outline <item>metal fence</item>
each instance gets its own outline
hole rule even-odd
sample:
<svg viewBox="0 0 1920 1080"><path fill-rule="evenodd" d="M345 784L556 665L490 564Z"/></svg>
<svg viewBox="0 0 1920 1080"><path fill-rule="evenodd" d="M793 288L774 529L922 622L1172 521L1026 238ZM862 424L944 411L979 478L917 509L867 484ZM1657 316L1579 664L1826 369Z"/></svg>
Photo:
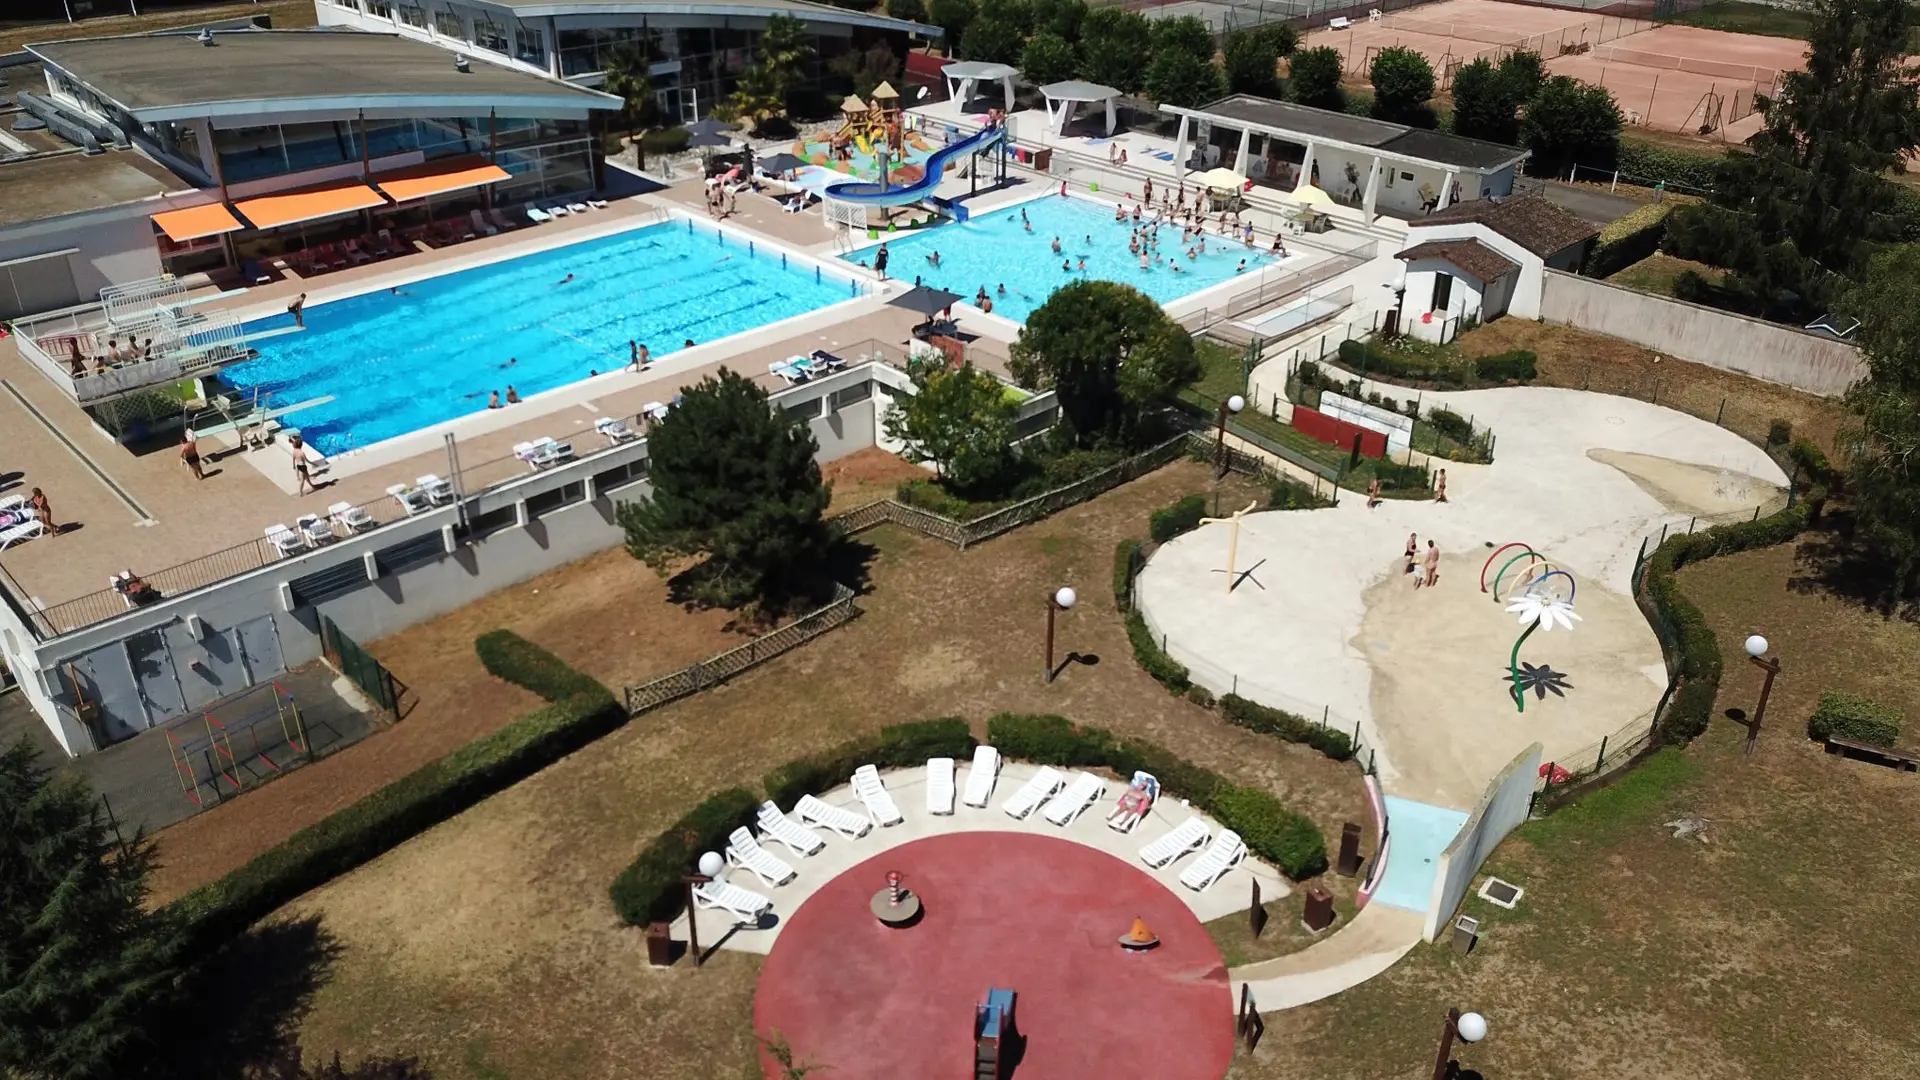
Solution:
<svg viewBox="0 0 1920 1080"><path fill-rule="evenodd" d="M395 719L399 716L400 685L388 669L341 630L331 618L322 615L320 624L323 652L328 662L356 685L378 707Z"/></svg>
<svg viewBox="0 0 1920 1080"><path fill-rule="evenodd" d="M1191 333L1198 334L1215 325L1289 298L1304 294L1314 287L1372 260L1377 253L1377 244L1371 242L1353 251L1333 254L1304 268L1262 281L1253 287L1233 294L1225 299L1181 316L1177 321Z"/></svg>
<svg viewBox="0 0 1920 1080"><path fill-rule="evenodd" d="M851 589L836 582L832 599L823 606L798 618L791 623L756 637L744 644L645 683L626 687L624 691L625 705L630 716L636 716L717 685L787 652L855 618L860 612Z"/></svg>

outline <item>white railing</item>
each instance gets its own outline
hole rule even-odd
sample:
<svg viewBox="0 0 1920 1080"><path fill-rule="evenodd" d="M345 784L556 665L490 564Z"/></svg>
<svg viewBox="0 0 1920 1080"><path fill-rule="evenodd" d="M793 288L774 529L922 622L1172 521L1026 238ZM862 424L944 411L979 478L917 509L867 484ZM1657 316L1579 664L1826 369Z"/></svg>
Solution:
<svg viewBox="0 0 1920 1080"><path fill-rule="evenodd" d="M149 321L157 310L175 308L185 299L186 287L173 275L168 275L105 287L100 292L100 299L108 324L117 327Z"/></svg>

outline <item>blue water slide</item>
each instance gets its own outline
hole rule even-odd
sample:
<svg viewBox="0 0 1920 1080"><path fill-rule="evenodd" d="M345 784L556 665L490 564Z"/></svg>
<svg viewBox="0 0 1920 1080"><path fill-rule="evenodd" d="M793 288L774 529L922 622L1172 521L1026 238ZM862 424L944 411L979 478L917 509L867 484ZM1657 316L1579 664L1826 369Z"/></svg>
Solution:
<svg viewBox="0 0 1920 1080"><path fill-rule="evenodd" d="M981 152L1004 144L1006 137L1005 124L985 129L965 139L942 148L925 160L923 177L914 183L885 185L866 182L846 182L829 185L823 191L827 197L849 202L879 206L898 206L913 203L929 197L939 184L949 163L963 155Z"/></svg>

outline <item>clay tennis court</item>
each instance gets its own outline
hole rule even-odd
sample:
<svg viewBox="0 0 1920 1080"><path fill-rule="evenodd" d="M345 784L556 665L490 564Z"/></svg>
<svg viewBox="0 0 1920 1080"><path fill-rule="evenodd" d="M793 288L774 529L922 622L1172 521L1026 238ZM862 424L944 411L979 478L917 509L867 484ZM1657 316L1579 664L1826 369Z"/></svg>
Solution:
<svg viewBox="0 0 1920 1080"><path fill-rule="evenodd" d="M792 1049L795 1064L813 1064L835 1080L898 1080L971 1076L974 1009L994 987L1016 991L1016 1028L1025 1039L1016 1074L1019 1080L1084 1080L1089 1077L1151 1077L1155 1080L1221 1080L1232 1056L1234 1013L1222 956L1209 935L1181 899L1139 870L1103 852L1067 840L1018 833L970 832L915 841L868 860L825 885L789 917L763 969L755 996L754 1029L765 1040L777 1031ZM891 870L901 871L906 889L922 897L925 915L913 926L891 930L878 923L868 904ZM1138 915L1162 941L1150 952L1130 954L1116 944ZM769 1078L781 1075L769 1055L762 1053Z"/></svg>
<svg viewBox="0 0 1920 1080"><path fill-rule="evenodd" d="M1418 49L1432 62L1444 91L1457 67L1481 58L1496 62L1510 51L1526 49L1545 57L1549 71L1603 86L1613 93L1628 122L1662 130L1698 133L1704 127L1718 131L1752 114L1755 93L1770 93L1783 72L1801 67L1805 43L1790 39L1728 33L1579 10L1486 0L1445 0L1385 14L1377 21L1362 17L1343 30L1322 26L1307 34L1307 46L1331 46L1341 51L1348 76L1364 78L1380 48L1397 45Z"/></svg>

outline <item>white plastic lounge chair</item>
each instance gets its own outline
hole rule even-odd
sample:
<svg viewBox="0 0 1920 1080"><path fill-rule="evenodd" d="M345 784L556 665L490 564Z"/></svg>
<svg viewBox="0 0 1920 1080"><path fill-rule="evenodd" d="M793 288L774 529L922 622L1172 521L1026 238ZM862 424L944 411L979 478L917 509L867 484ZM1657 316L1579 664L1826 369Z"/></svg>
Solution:
<svg viewBox="0 0 1920 1080"><path fill-rule="evenodd" d="M981 745L976 747L968 773L963 799L965 804L974 807L985 808L990 800L1001 763L997 750L993 746Z"/></svg>
<svg viewBox="0 0 1920 1080"><path fill-rule="evenodd" d="M26 501L25 497L17 494L0 496L0 512L6 512L15 510L25 505Z"/></svg>
<svg viewBox="0 0 1920 1080"><path fill-rule="evenodd" d="M558 218L570 216L571 212L566 205L559 204L555 204L547 208L547 213L553 217Z"/></svg>
<svg viewBox="0 0 1920 1080"><path fill-rule="evenodd" d="M1338 31L1347 30L1351 29L1351 20L1347 17L1343 16L1330 19L1328 25L1330 29Z"/></svg>
<svg viewBox="0 0 1920 1080"><path fill-rule="evenodd" d="M951 757L934 757L927 761L927 786L926 791L927 809L930 814L943 815L954 813L955 800L955 763Z"/></svg>
<svg viewBox="0 0 1920 1080"><path fill-rule="evenodd" d="M1116 832L1127 833L1141 820L1151 813L1152 808L1159 796L1159 782L1153 775L1137 769L1129 782L1128 787L1106 819L1107 826ZM1142 787L1145 793L1144 803L1129 808L1128 801L1136 785Z"/></svg>
<svg viewBox="0 0 1920 1080"><path fill-rule="evenodd" d="M1049 766L1042 766L1022 787L1003 804L1002 809L1010 816L1018 820L1025 819L1037 807L1061 788L1065 782L1061 774Z"/></svg>
<svg viewBox="0 0 1920 1080"><path fill-rule="evenodd" d="M808 376L804 370L795 368L790 361L775 361L769 363L768 368L769 372L785 381L789 386L805 381Z"/></svg>
<svg viewBox="0 0 1920 1080"><path fill-rule="evenodd" d="M607 208L609 204L607 200L593 199L588 199L588 206L594 209L603 209Z"/></svg>
<svg viewBox="0 0 1920 1080"><path fill-rule="evenodd" d="M566 204L566 209L572 214L584 214L588 212L589 208L587 204L583 202L574 202Z"/></svg>
<svg viewBox="0 0 1920 1080"><path fill-rule="evenodd" d="M415 488L411 488L404 484L395 484L386 489L387 493L397 501L409 516L424 512L431 508L431 504L425 493Z"/></svg>
<svg viewBox="0 0 1920 1080"><path fill-rule="evenodd" d="M488 221L486 219L478 208L470 209L469 218L472 226L476 233L491 236L498 234L499 229Z"/></svg>
<svg viewBox="0 0 1920 1080"><path fill-rule="evenodd" d="M296 518L296 526L304 542L310 547L317 547L332 542L335 538L330 521L313 514L305 514Z"/></svg>
<svg viewBox="0 0 1920 1080"><path fill-rule="evenodd" d="M625 421L607 417L601 417L595 421L595 428L597 432L605 437L611 442L617 444L635 439L637 435Z"/></svg>
<svg viewBox="0 0 1920 1080"><path fill-rule="evenodd" d="M796 854L810 856L820 851L826 841L816 833L783 815L772 801L762 803L759 811L757 823L765 836L781 843Z"/></svg>
<svg viewBox="0 0 1920 1080"><path fill-rule="evenodd" d="M377 523L369 512L348 502L343 501L332 504L328 507L329 518L343 527L350 533L362 531L373 528Z"/></svg>
<svg viewBox="0 0 1920 1080"><path fill-rule="evenodd" d="M1184 855L1205 845L1209 837L1209 829L1203 820L1191 816L1187 821L1176 827L1166 835L1142 847L1139 854L1143 862L1150 867L1157 868L1165 867Z"/></svg>
<svg viewBox="0 0 1920 1080"><path fill-rule="evenodd" d="M867 764L857 767L852 778L853 787L870 814L877 823L884 827L901 823L904 819L891 796L886 790L874 765Z"/></svg>
<svg viewBox="0 0 1920 1080"><path fill-rule="evenodd" d="M490 211L490 219L497 228L503 231L509 231L518 227L501 209L496 207Z"/></svg>
<svg viewBox="0 0 1920 1080"><path fill-rule="evenodd" d="M763 849L745 826L734 830L730 835L725 855L730 865L743 868L753 873L769 886L776 887L786 883L797 876L797 871L789 864Z"/></svg>
<svg viewBox="0 0 1920 1080"><path fill-rule="evenodd" d="M570 444L557 442L550 437L542 436L533 441L532 455L528 460L536 469L549 467L572 458L573 450Z"/></svg>
<svg viewBox="0 0 1920 1080"><path fill-rule="evenodd" d="M536 223L545 223L554 219L552 215L535 207L527 207L525 211L529 219Z"/></svg>
<svg viewBox="0 0 1920 1080"><path fill-rule="evenodd" d="M641 412L649 421L656 422L664 419L669 411L669 406L659 401L650 401L642 406Z"/></svg>
<svg viewBox="0 0 1920 1080"><path fill-rule="evenodd" d="M285 557L300 553L306 546L299 535L282 523L265 528L264 533L269 542L274 546L280 556Z"/></svg>
<svg viewBox="0 0 1920 1080"><path fill-rule="evenodd" d="M454 496L451 483L433 474L426 474L417 478L416 483L419 489L431 503L436 505L453 502Z"/></svg>
<svg viewBox="0 0 1920 1080"><path fill-rule="evenodd" d="M36 538L45 532L45 526L39 519L34 518L0 531L0 550Z"/></svg>
<svg viewBox="0 0 1920 1080"><path fill-rule="evenodd" d="M726 910L735 916L739 922L757 926L761 915L772 907L771 899L747 889L720 880L694 885L692 891L698 907Z"/></svg>
<svg viewBox="0 0 1920 1080"><path fill-rule="evenodd" d="M1182 884L1197 891L1205 891L1230 869L1241 861L1246 853L1246 847L1240 836L1232 830L1222 830L1205 852L1181 873L1180 880Z"/></svg>
<svg viewBox="0 0 1920 1080"><path fill-rule="evenodd" d="M1083 811L1104 793L1104 783L1097 777L1085 771L1076 774L1068 786L1047 803L1043 812L1046 819L1056 825L1063 827L1070 825Z"/></svg>
<svg viewBox="0 0 1920 1080"><path fill-rule="evenodd" d="M872 827L872 821L866 817L847 810L830 806L814 796L805 795L797 802L794 813L805 823L826 828L850 839L864 836Z"/></svg>

